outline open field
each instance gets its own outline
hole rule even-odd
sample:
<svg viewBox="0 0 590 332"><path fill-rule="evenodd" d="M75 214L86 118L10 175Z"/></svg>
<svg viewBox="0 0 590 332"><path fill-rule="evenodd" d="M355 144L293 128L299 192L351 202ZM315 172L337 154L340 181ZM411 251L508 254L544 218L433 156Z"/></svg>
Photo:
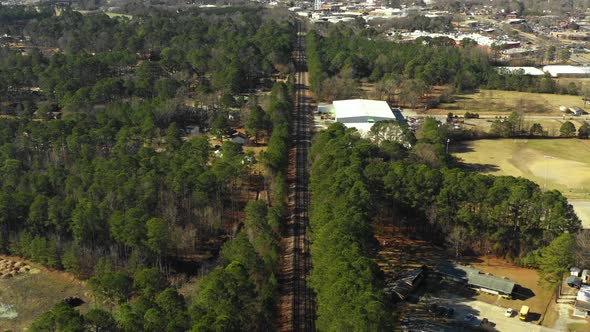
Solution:
<svg viewBox="0 0 590 332"><path fill-rule="evenodd" d="M476 93L457 95L455 103L442 104L438 107L428 111L428 113L436 114L438 113L445 114L452 112L461 115L467 112L476 112L482 114L496 114L509 113L513 111L523 111L528 115L534 114L543 115L562 115L558 107L562 105L583 107L584 103L581 97L568 95L532 93L512 91L494 90L485 90L483 89Z"/></svg>
<svg viewBox="0 0 590 332"><path fill-rule="evenodd" d="M466 168L496 175L507 175L526 178L538 183L541 187L560 190L571 202L586 228L590 227L590 140L568 139L501 139L497 140L480 140L458 144L450 149L455 156L461 159Z"/></svg>
<svg viewBox="0 0 590 332"><path fill-rule="evenodd" d="M523 128L527 130L535 123L537 123L541 125L549 137L558 137L560 134L560 128L565 121L569 121L573 123L576 128L578 128L583 124L586 119L590 119L590 116L576 117L569 116L564 118L556 116L552 117L542 116L537 117L525 117L523 123ZM461 125L464 129L471 130L475 130L483 132L490 132L492 124L494 120L493 118L482 118L478 119L465 119L463 124ZM440 121L444 121L445 115L439 115L438 118Z"/></svg>
<svg viewBox="0 0 590 332"><path fill-rule="evenodd" d="M36 317L42 313L50 309L60 301L69 296L76 296L87 302L79 308L83 312L87 310L92 299L89 295L89 291L83 282L81 282L67 273L55 271L51 271L37 264L25 262L32 267L31 273L26 273L20 274L10 279L0 279L0 312L6 314L0 316L0 331L8 330L17 331L22 331L29 326ZM10 259L22 261L21 259L14 257ZM0 256L0 259L7 258L6 256Z"/></svg>

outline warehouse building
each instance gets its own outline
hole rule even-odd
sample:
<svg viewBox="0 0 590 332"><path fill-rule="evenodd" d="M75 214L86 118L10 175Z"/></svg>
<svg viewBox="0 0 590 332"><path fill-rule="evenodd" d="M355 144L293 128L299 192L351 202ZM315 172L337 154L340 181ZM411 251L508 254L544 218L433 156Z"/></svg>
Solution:
<svg viewBox="0 0 590 332"><path fill-rule="evenodd" d="M549 65L543 67L543 71L549 73L552 77L559 78L585 78L590 77L590 67L577 66L565 65Z"/></svg>
<svg viewBox="0 0 590 332"><path fill-rule="evenodd" d="M362 136L369 132L369 131L375 122L387 120L394 120L399 121L405 124L405 120L400 109L391 109L389 105L384 101L360 99L354 99L350 100L342 100L334 101L333 104L335 112L336 121L342 123L349 128L356 128Z"/></svg>
<svg viewBox="0 0 590 332"><path fill-rule="evenodd" d="M498 72L510 74L516 74L521 73L522 75L529 76L543 76L545 73L540 69L533 67L497 67Z"/></svg>

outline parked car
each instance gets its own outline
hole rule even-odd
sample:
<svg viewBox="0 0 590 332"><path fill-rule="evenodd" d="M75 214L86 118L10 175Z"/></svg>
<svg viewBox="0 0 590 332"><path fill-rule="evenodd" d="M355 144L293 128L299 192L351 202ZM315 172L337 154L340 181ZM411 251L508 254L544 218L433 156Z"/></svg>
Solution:
<svg viewBox="0 0 590 332"><path fill-rule="evenodd" d="M515 311L511 308L508 308L505 312L505 316L508 317L512 317L512 316L514 312Z"/></svg>

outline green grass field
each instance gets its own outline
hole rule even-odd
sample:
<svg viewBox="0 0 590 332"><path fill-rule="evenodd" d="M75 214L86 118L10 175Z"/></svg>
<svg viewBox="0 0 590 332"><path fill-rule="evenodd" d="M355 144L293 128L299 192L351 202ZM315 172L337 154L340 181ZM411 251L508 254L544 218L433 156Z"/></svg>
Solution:
<svg viewBox="0 0 590 332"><path fill-rule="evenodd" d="M582 220L585 227L590 227L590 140L568 139L539 139L535 140L519 139L501 139L497 140L481 140L463 143L450 148L456 157L460 158L467 168L495 175L507 175L527 178L537 183L543 188L560 190L569 200Z"/></svg>
<svg viewBox="0 0 590 332"><path fill-rule="evenodd" d="M434 109L431 111L450 112L462 114L468 111L484 114L495 114L508 113L514 111L523 111L527 114L552 115L562 115L558 107L562 105L583 107L584 104L580 96L532 93L511 91L495 90L485 90L483 89L476 93L458 95L455 103L441 104L438 109Z"/></svg>
<svg viewBox="0 0 590 332"><path fill-rule="evenodd" d="M26 331L36 317L48 310L52 309L55 304L69 296L75 296L83 299L86 303L79 308L83 312L87 311L92 301L89 291L85 284L75 279L67 273L47 270L39 265L27 263L31 265L34 269L35 273L26 273L15 277L11 279L0 279L0 314L4 313L8 315L0 315L0 331L10 330L13 331Z"/></svg>

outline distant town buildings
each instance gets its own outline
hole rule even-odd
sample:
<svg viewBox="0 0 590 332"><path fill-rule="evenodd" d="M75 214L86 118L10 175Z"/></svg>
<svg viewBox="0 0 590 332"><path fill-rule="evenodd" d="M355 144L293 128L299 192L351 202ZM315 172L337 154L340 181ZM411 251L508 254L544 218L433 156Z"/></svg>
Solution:
<svg viewBox="0 0 590 332"><path fill-rule="evenodd" d="M548 65L541 68L541 69L533 67L497 67L497 71L512 74L516 74L520 73L524 75L531 76L542 76L548 73L551 77L556 78L590 78L590 67L586 66L560 65Z"/></svg>

